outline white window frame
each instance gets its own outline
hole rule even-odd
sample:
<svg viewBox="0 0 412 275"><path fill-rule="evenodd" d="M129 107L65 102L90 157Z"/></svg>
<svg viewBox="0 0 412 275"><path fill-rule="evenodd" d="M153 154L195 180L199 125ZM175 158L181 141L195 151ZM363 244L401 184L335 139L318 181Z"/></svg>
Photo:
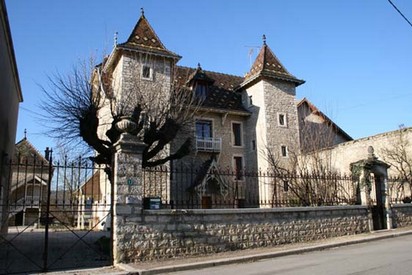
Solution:
<svg viewBox="0 0 412 275"><path fill-rule="evenodd" d="M288 127L288 124L287 117L286 113L282 113L280 112L278 113L277 114L277 122L279 127L286 127L284 128ZM281 117L282 115L283 117L284 122L282 125L280 119Z"/></svg>
<svg viewBox="0 0 412 275"><path fill-rule="evenodd" d="M231 136L232 146L235 147L241 148L244 147L243 127L243 123L240 121L232 121L231 124ZM235 145L235 134L233 130L233 125L235 124L239 124L240 126L240 145Z"/></svg>
<svg viewBox="0 0 412 275"><path fill-rule="evenodd" d="M141 67L141 78L144 80L153 80L153 70L152 66L147 64L143 64ZM149 77L145 77L144 74L144 72L145 68L149 68Z"/></svg>

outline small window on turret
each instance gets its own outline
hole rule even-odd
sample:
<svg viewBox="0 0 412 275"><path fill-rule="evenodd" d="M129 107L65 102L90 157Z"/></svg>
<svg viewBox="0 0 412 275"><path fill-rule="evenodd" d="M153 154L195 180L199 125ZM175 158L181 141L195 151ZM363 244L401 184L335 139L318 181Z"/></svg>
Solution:
<svg viewBox="0 0 412 275"><path fill-rule="evenodd" d="M287 146L282 145L281 148L281 156L284 157L288 157L288 150Z"/></svg>
<svg viewBox="0 0 412 275"><path fill-rule="evenodd" d="M286 114L282 113L278 113L278 126L285 127L287 127Z"/></svg>
<svg viewBox="0 0 412 275"><path fill-rule="evenodd" d="M142 68L142 70L141 75L142 79L148 80L152 80L153 78L153 72L151 67L147 65L143 65Z"/></svg>

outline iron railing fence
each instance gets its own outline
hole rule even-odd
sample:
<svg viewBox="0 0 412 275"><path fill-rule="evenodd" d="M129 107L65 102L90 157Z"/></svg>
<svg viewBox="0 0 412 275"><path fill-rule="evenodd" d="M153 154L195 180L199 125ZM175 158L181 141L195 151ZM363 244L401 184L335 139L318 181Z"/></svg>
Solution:
<svg viewBox="0 0 412 275"><path fill-rule="evenodd" d="M0 274L25 273L73 268L101 266L110 264L110 217L111 211L110 184L104 172L104 168L86 159L80 157L72 161L65 157L60 160L53 161L52 152L48 151L45 157L30 152L23 155L19 155L3 164L1 168L2 175L0 185L2 191L0 205L2 217L0 226L3 230L0 234Z"/></svg>
<svg viewBox="0 0 412 275"><path fill-rule="evenodd" d="M70 227L94 227L98 217L107 215L110 208L110 202L111 186L102 166L96 164L88 159L78 158L71 161L65 157L50 164L44 160L40 160L35 157L30 158L17 156L17 158L9 161L5 166L7 177L7 184L9 191L8 199L2 201L1 205L4 209L8 209L8 218L7 223L12 226L29 225L44 225L46 217L47 198L49 201L49 218L55 223ZM48 188L50 184L50 193L48 197Z"/></svg>
<svg viewBox="0 0 412 275"><path fill-rule="evenodd" d="M183 167L175 168L165 166L143 169L143 191L145 199L155 198L160 199L163 208L181 209L208 208L232 208L255 207L275 207L308 206L354 204L358 203L356 184L357 180L350 176L331 173L283 173L240 171L236 171L226 168L215 168L207 170L187 168Z"/></svg>
<svg viewBox="0 0 412 275"><path fill-rule="evenodd" d="M155 199L161 201L161 208L180 209L213 208L278 207L351 205L361 203L360 184L359 179L350 175L335 173L294 173L290 172L284 173L240 171L234 171L228 168L216 168L205 171L201 168L197 169L184 167L172 168L164 166L143 169L143 193L146 200ZM410 184L399 178L393 177L388 179L388 194L391 203L407 203L411 201L411 191ZM146 208L152 207L156 208L160 206L146 204Z"/></svg>

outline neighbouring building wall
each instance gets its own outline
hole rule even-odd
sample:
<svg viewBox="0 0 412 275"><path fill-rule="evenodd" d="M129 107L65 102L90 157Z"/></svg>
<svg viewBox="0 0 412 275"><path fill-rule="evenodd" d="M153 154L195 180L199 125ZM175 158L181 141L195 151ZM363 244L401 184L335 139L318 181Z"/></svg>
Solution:
<svg viewBox="0 0 412 275"><path fill-rule="evenodd" d="M352 138L345 133L335 124L315 107L308 102L306 98L298 103L298 118L299 124L300 146L300 150L304 153L319 150L352 140Z"/></svg>
<svg viewBox="0 0 412 275"><path fill-rule="evenodd" d="M269 247L289 243L295 243L368 232L368 211L366 207L360 206L341 206L339 207L331 207L271 209L246 209L194 210L172 211L168 210L150 211L144 211L142 216L123 216L123 225L116 232L119 241L117 246L120 252L119 262L130 262L202 255L226 251L264 247Z"/></svg>
<svg viewBox="0 0 412 275"><path fill-rule="evenodd" d="M324 151L321 153L330 155L333 167L338 171L342 173L350 174L350 164L362 159L367 158L368 152L368 147L371 146L374 148L374 153L379 160L390 163L386 160L385 149L391 149L398 145L401 141L401 137L402 135L403 142L406 146L406 152L412 160L412 128L403 129L384 133L343 143ZM397 175L397 172L391 166L388 171L389 177Z"/></svg>
<svg viewBox="0 0 412 275"><path fill-rule="evenodd" d="M4 233L7 229L6 225L7 215L3 208L5 204L8 187L5 185L7 177L4 163L7 159L11 159L13 155L15 142L19 102L22 102L22 97L21 90L13 46L8 20L6 8L4 0L0 0L0 123L1 127L0 136L0 215L1 219L0 226L1 233Z"/></svg>

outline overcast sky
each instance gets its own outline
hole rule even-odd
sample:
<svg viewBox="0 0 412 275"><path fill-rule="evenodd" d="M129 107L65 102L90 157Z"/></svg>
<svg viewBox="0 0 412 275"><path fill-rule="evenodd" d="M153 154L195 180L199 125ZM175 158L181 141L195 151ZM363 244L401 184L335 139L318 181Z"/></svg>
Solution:
<svg viewBox="0 0 412 275"><path fill-rule="evenodd" d="M412 126L411 104L412 100L412 28L396 11L387 0L269 0L265 1L221 0L200 1L186 0L165 1L155 0L72 0L68 1L44 0L31 1L15 0L6 1L24 100L20 109L17 140L21 139L26 128L29 140L41 151L47 146L54 146L54 142L44 137L43 128L34 118L36 113L42 112L38 107L41 91L38 85L47 86L47 76L56 72L67 73L78 61L94 55L100 58L112 50L114 33L118 32L119 43L126 41L140 15L140 8L144 8L146 17L165 46L170 50L182 56L179 65L194 67L200 62L202 69L243 76L248 70L262 44L262 34L266 35L267 43L283 64L292 74L307 82L297 88L297 100L306 97L355 139L397 129L399 125ZM407 18L412 19L412 0L392 0Z"/></svg>

